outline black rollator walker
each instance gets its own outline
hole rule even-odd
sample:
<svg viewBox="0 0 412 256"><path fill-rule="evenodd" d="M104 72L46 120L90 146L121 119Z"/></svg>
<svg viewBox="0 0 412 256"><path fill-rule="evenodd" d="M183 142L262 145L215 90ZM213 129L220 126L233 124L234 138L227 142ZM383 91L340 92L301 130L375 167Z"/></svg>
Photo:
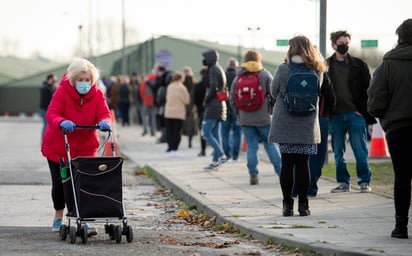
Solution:
<svg viewBox="0 0 412 256"><path fill-rule="evenodd" d="M106 141L110 139L113 156L109 156L89 157L81 156L71 159L70 148L66 131L63 128L63 132L68 161L65 163L61 158L61 171L63 186L67 209L67 225L63 224L60 229L59 235L61 240L65 241L68 235L70 243L75 243L77 237L81 237L83 245L88 242L88 225L85 223L104 223L105 231L109 236L110 240L114 240L119 244L122 239L122 235L125 235L128 243L132 242L133 238L133 234L132 227L128 225L123 203L122 182L122 170L123 158L116 156L113 134L111 130L104 130L109 133ZM76 125L74 129L99 129L99 126L80 125ZM116 225L113 223L120 223Z"/></svg>

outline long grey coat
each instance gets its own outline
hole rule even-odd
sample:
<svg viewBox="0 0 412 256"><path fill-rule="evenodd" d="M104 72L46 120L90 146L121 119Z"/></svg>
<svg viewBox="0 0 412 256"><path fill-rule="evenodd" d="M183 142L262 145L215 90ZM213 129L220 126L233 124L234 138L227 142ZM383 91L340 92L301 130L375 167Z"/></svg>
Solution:
<svg viewBox="0 0 412 256"><path fill-rule="evenodd" d="M269 137L269 142L275 143L294 144L316 144L320 143L320 130L318 116L318 107L316 113L309 116L300 116L298 117L288 114L285 108L283 100L283 96L285 92L288 76L289 76L290 68L285 62L278 67L275 73L271 86L273 96L275 97L276 101L273 111L273 115ZM323 75L320 75L320 84L322 84Z"/></svg>

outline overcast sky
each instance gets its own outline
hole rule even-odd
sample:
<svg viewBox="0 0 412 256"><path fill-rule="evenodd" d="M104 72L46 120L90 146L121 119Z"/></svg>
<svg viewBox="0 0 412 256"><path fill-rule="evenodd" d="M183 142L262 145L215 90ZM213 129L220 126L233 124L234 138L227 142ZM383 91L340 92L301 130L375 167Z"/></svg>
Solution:
<svg viewBox="0 0 412 256"><path fill-rule="evenodd" d="M124 0L0 0L0 21L2 25L0 32L0 55L16 54L21 57L30 57L35 51L43 56L57 60L67 60L78 54L80 43L84 53L100 54L121 48L122 42L122 1L125 6L125 22L128 33L126 38L127 44L134 44L162 34L179 36L192 39L207 39L213 41L283 50L282 48L276 48L276 39L287 39L299 33L306 35L316 44L318 44L319 18L319 0L240 0L236 1L222 0L158 0L154 1ZM379 39L379 50L386 51L393 47L396 42L395 29L404 20L411 17L412 0L328 0L327 34L338 29L346 29L353 35L351 47L359 47L361 39ZM329 41L327 41L327 51L331 51Z"/></svg>

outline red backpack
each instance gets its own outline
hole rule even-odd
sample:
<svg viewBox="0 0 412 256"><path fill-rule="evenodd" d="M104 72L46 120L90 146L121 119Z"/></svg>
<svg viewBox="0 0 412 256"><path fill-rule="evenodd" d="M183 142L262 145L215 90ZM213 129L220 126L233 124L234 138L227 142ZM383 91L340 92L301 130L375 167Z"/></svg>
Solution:
<svg viewBox="0 0 412 256"><path fill-rule="evenodd" d="M255 72L251 73L247 72L238 76L235 86L235 93L234 97L237 108L240 110L248 112L255 111L259 110L263 105L265 100L265 92L260 84L259 77L259 73Z"/></svg>

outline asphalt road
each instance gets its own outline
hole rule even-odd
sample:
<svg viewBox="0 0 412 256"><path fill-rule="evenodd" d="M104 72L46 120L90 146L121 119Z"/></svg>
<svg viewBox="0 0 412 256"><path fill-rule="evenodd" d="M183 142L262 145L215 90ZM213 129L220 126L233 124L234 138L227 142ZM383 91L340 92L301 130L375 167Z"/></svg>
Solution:
<svg viewBox="0 0 412 256"><path fill-rule="evenodd" d="M0 119L0 158L1 162L0 169L0 242L1 246L0 255L100 255L189 255L194 256L205 255L300 255L293 252L284 252L280 253L278 248L273 246L267 247L258 242L238 237L234 234L221 233L205 230L199 226L189 225L183 221L176 219L177 205L170 207L155 207L169 204L175 200L173 195L155 193L161 189L159 185L147 177L136 176L132 173L137 164L125 160L123 167L124 203L129 223L133 228L134 238L132 243L127 243L124 236L120 244L110 240L102 225L97 226L99 233L96 237L89 239L85 246L78 237L75 244L71 244L67 241L61 241L57 233L52 233L50 228L53 217L53 212L50 193L50 176L45 158L40 155L40 138L41 124L39 120L8 120Z"/></svg>

